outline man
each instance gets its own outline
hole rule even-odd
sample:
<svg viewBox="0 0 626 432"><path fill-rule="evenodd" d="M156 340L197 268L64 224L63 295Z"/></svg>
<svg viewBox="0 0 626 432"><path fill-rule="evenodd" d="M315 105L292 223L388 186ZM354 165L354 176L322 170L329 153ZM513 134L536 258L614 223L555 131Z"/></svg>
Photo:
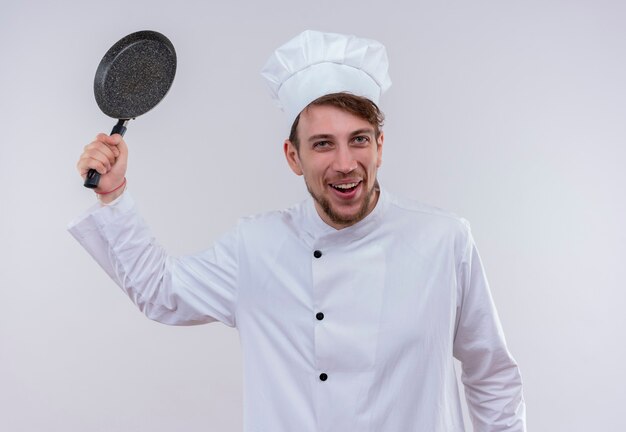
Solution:
<svg viewBox="0 0 626 432"><path fill-rule="evenodd" d="M307 31L274 52L263 72L276 98L294 125L284 145L285 158L295 174L302 175L312 198L287 210L246 218L205 252L184 258L171 257L153 241L125 188L127 148L120 136L100 135L86 148L77 165L83 177L90 167L101 172L100 203L70 227L70 231L149 318L168 324L188 325L220 321L239 330L244 362L244 423L246 431L447 432L464 430L452 357L461 360L466 396L475 431L525 431L525 413L519 371L507 348L468 223L443 211L397 198L378 186L376 175L381 162L384 135L381 129L383 117L376 104L381 93L390 85L385 48L375 41L348 36Z"/></svg>

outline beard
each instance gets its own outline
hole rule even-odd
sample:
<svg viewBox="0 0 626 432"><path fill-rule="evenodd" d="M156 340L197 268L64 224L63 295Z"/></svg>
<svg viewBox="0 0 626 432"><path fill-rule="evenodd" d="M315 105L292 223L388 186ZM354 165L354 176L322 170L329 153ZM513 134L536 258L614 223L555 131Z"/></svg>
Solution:
<svg viewBox="0 0 626 432"><path fill-rule="evenodd" d="M379 186L377 178L370 190L366 192L359 209L356 214L347 216L342 215L335 211L329 201L322 196L319 196L314 193L305 181L307 190L323 211L333 223L346 227L355 224L364 218L368 213L374 194L379 191ZM364 179L364 183L366 183L366 179Z"/></svg>

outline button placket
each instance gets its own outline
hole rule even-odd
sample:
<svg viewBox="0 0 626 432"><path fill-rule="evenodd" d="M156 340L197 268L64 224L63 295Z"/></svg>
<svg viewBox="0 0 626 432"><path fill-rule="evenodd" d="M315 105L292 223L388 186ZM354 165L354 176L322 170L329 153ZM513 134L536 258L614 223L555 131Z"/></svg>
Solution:
<svg viewBox="0 0 626 432"><path fill-rule="evenodd" d="M322 250L318 249L313 249L313 255L314 259L313 266L314 275L320 271L323 273L328 270L324 264L320 260L323 256ZM316 294L316 298L314 302L314 307L320 307L323 303L324 295L318 291ZM325 369L319 368L317 374L318 372L318 378L321 383L328 380L328 374L322 371ZM321 325L321 322L325 317L324 313L318 310L315 314L316 319ZM318 326L316 326L315 334L316 333L315 342L316 346L320 341L318 339ZM316 361L319 367L319 357ZM316 273L316 267L319 270ZM314 286L315 284L315 275L314 277Z"/></svg>
<svg viewBox="0 0 626 432"><path fill-rule="evenodd" d="M322 253L319 249L315 249L317 250L314 250L313 255L316 259L318 259L322 257ZM317 314L316 312L316 318L319 322L320 321L324 319L324 315L322 312L318 312Z"/></svg>

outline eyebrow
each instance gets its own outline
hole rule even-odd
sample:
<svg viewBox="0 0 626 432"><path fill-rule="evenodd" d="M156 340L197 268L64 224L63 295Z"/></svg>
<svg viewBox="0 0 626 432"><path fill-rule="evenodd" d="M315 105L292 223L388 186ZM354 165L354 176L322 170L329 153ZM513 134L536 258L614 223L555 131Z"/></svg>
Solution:
<svg viewBox="0 0 626 432"><path fill-rule="evenodd" d="M357 130L353 132L352 132L350 136L353 137L358 135L369 134L373 135L375 134L373 129L371 128L365 128Z"/></svg>
<svg viewBox="0 0 626 432"><path fill-rule="evenodd" d="M311 142L324 139L324 140L329 139L333 139L335 136L331 134L316 134L318 135L313 135L308 138L308 141ZM366 134L374 135L374 130L371 128L362 128L364 129L359 129L350 133L350 137Z"/></svg>
<svg viewBox="0 0 626 432"><path fill-rule="evenodd" d="M322 139L330 139L334 138L334 136L330 134L319 134L308 137L308 141L310 142Z"/></svg>

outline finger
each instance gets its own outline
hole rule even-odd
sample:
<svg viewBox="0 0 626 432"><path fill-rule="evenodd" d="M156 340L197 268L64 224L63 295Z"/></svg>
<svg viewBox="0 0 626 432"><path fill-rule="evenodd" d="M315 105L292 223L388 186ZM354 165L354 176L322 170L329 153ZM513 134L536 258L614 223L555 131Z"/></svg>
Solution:
<svg viewBox="0 0 626 432"><path fill-rule="evenodd" d="M96 149L90 149L92 150L85 151L82 156L87 160L92 159L97 161L103 165L108 170L110 170L113 164L106 154Z"/></svg>
<svg viewBox="0 0 626 432"><path fill-rule="evenodd" d="M101 133L97 135L95 142L101 142L111 147L119 149L123 154L127 153L127 146L122 136L118 134L108 135Z"/></svg>
<svg viewBox="0 0 626 432"><path fill-rule="evenodd" d="M119 150L117 150L117 147L104 144L106 145L102 146L97 146L93 148L93 151L95 151L99 152L105 156L111 164L114 164L118 155L119 155Z"/></svg>
<svg viewBox="0 0 626 432"><path fill-rule="evenodd" d="M119 157L120 153L120 151L117 146L115 146L107 145L108 148L112 153L115 158Z"/></svg>
<svg viewBox="0 0 626 432"><path fill-rule="evenodd" d="M111 164L114 164L116 159L119 155L119 151L117 147L108 145L98 141L95 141L84 147L84 153L87 153L95 157L95 155L97 152L101 153L106 156Z"/></svg>
<svg viewBox="0 0 626 432"><path fill-rule="evenodd" d="M119 134L108 135L100 133L96 138L97 141L100 141L111 146L118 146L123 140L122 136Z"/></svg>
<svg viewBox="0 0 626 432"><path fill-rule="evenodd" d="M120 136L120 139L116 147L120 152L120 155L126 157L128 153L128 148L126 143Z"/></svg>
<svg viewBox="0 0 626 432"><path fill-rule="evenodd" d="M84 177L90 169L95 169L99 173L104 176L109 170L106 165L102 162L96 159L92 158L87 155L82 155L77 164L77 168L80 174Z"/></svg>
<svg viewBox="0 0 626 432"><path fill-rule="evenodd" d="M115 162L115 158L112 151L108 147L104 146L105 147L94 147L87 150L83 152L83 156L88 159L92 159L96 160L100 163L105 167L108 172L111 168Z"/></svg>

